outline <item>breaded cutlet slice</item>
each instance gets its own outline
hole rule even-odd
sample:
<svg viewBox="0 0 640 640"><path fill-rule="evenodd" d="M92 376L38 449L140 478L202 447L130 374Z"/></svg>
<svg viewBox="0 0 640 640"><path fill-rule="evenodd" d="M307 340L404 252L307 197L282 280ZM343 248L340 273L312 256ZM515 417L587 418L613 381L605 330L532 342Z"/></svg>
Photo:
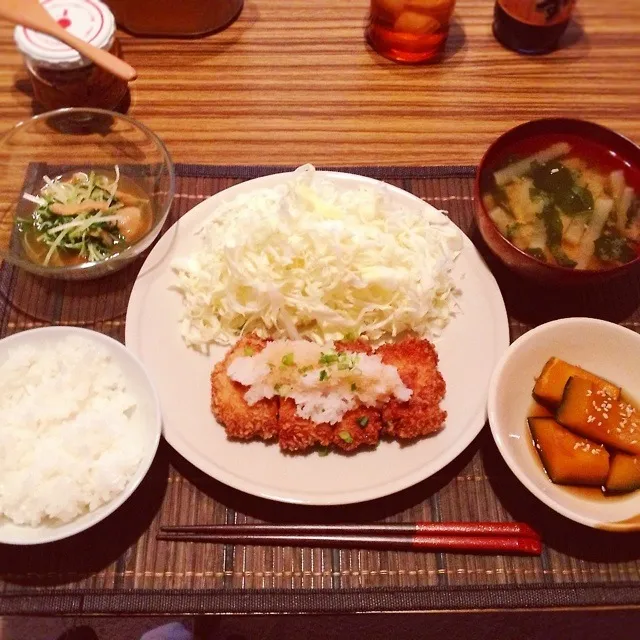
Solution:
<svg viewBox="0 0 640 640"><path fill-rule="evenodd" d="M379 409L374 407L360 406L346 412L341 421L332 426L333 430L332 444L345 451L353 451L362 446L375 446L379 442L382 423Z"/></svg>
<svg viewBox="0 0 640 640"><path fill-rule="evenodd" d="M362 405L345 413L341 421L334 426L333 437L333 444L344 451L352 451L362 446L374 446L378 443L382 426L380 410L374 407L369 407ZM347 351L369 355L373 352L370 344L360 339L352 341L340 341L335 343L336 351L341 352Z"/></svg>
<svg viewBox="0 0 640 640"><path fill-rule="evenodd" d="M296 413L297 407L295 401L291 398L280 398L279 423L279 429L278 438L280 447L283 451L300 452L311 448L317 445L328 446L331 442L333 434L333 426L325 423L317 423L301 417Z"/></svg>
<svg viewBox="0 0 640 640"><path fill-rule="evenodd" d="M234 359L245 355L245 349L251 349L255 354L259 352L266 346L267 342L253 335L242 337L227 354L224 360L216 364L211 375L211 409L216 418L224 427L229 437L246 440L256 438L267 440L275 438L278 434L278 398L262 399L250 407L244 397L247 388L229 378L227 371L228 366Z"/></svg>
<svg viewBox="0 0 640 640"><path fill-rule="evenodd" d="M381 427L380 413L376 410L366 407L351 410L345 413L341 421L333 425L326 423L316 423L311 420L303 418L297 415L295 401L290 398L281 398L279 417L280 422L279 439L280 448L284 451L295 452L301 452L317 446L325 447L332 445L346 451L352 451L362 446L377 444Z"/></svg>
<svg viewBox="0 0 640 640"><path fill-rule="evenodd" d="M404 384L413 391L411 398L405 402L392 398L382 409L383 434L400 439L414 439L437 432L442 428L446 417L446 412L439 407L446 391L445 382L437 367L438 357L436 350L429 341L412 337L406 337L397 342L383 345L375 352L380 355L383 362L395 366Z"/></svg>
<svg viewBox="0 0 640 640"><path fill-rule="evenodd" d="M353 340L346 340L336 341L334 345L336 352L347 352L360 353L368 355L372 354L373 351L369 343L362 339L358 338Z"/></svg>
<svg viewBox="0 0 640 640"><path fill-rule="evenodd" d="M345 451L352 451L362 446L378 444L381 427L380 413L377 409L363 406L347 411L340 422L333 425L325 423L316 423L297 415L295 401L289 398L281 400L279 418L280 424L279 443L282 450L294 452L304 451L317 445L324 446L331 444ZM336 351L343 352L347 351L367 354L371 353L371 347L361 339L349 342L341 341L335 343Z"/></svg>

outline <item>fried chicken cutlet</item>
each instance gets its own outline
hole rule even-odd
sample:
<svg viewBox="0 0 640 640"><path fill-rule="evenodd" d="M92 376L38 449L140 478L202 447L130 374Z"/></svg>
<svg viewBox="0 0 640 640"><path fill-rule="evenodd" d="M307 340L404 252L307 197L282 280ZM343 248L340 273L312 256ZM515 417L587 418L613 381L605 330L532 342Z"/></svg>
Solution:
<svg viewBox="0 0 640 640"><path fill-rule="evenodd" d="M328 446L332 444L338 448L347 451L352 451L362 446L371 446L377 444L381 428L380 411L375 408L363 406L347 411L337 424L317 423L297 415L295 401L290 398L281 398L279 420L280 421L279 442L282 451L299 452L317 445ZM336 342L334 346L337 352L371 353L371 349L367 342L360 340L349 342Z"/></svg>
<svg viewBox="0 0 640 640"><path fill-rule="evenodd" d="M401 439L414 439L437 432L442 428L446 415L439 405L447 388L437 368L438 356L431 342L411 337L405 338L394 344L383 345L376 351L383 363L395 366L402 381L413 393L407 402L392 397L382 408L360 405L344 413L341 420L334 424L314 422L298 415L295 400L284 397L263 398L250 407L244 398L247 388L229 377L227 369L235 358L260 352L269 342L253 336L248 336L241 339L214 369L211 378L212 410L231 438L244 439L261 438L267 440L277 438L281 449L287 452L301 452L317 446L332 446L347 451L354 451L360 447L377 445L381 435ZM350 342L338 342L334 345L337 352L373 353L369 344L361 340Z"/></svg>
<svg viewBox="0 0 640 640"><path fill-rule="evenodd" d="M407 336L397 342L383 345L375 352L381 356L383 363L395 366L404 384L413 391L411 398L403 403L392 397L382 408L383 433L388 436L403 439L414 439L435 433L442 428L447 414L440 407L440 403L446 392L446 383L437 368L438 356L434 347L429 341Z"/></svg>
<svg viewBox="0 0 640 640"><path fill-rule="evenodd" d="M222 361L216 364L211 376L211 408L217 420L224 426L229 437L246 440L258 437L265 440L274 439L278 434L279 427L278 420L278 398L263 398L250 407L244 397L246 390L242 385L230 379L227 373L228 366L237 357L260 352L268 342L253 335L242 337L230 351Z"/></svg>

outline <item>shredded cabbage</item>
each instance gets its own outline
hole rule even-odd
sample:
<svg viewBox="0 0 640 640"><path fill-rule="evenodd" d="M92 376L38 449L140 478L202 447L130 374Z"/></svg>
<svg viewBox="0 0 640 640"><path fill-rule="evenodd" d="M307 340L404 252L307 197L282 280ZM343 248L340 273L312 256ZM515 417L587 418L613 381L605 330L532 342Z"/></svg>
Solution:
<svg viewBox="0 0 640 640"><path fill-rule="evenodd" d="M263 188L241 194L217 206L198 233L202 243L197 251L174 260L172 264L184 305L179 331L187 345L204 350L212 343L231 345L242 335L253 332L262 337L309 339L321 343L350 336L365 336L375 342L386 340L409 329L426 338L439 334L456 309L456 287L451 275L454 260L463 247L460 231L425 206L400 207L393 203L385 186L367 186L345 190L307 165L298 168L289 180L274 188Z"/></svg>

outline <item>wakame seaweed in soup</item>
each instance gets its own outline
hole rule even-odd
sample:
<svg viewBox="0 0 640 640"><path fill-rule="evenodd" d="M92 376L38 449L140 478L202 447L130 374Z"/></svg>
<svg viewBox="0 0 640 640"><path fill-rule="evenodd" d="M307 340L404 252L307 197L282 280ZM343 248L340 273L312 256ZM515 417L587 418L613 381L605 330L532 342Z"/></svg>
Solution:
<svg viewBox="0 0 640 640"><path fill-rule="evenodd" d="M573 269L601 270L621 265L634 259L638 254L640 238L640 182L637 174L625 164L604 149L573 136L534 137L508 151L493 169L484 187L482 197L489 215L504 237L524 252L543 262Z"/></svg>

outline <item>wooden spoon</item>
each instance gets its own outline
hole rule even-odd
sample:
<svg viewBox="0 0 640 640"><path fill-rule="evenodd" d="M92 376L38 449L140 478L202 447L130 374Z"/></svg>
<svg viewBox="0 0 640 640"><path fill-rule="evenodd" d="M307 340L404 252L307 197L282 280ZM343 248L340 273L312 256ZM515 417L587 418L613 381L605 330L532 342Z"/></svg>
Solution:
<svg viewBox="0 0 640 640"><path fill-rule="evenodd" d="M65 43L102 68L127 81L135 79L137 75L136 70L124 61L108 52L89 44L74 36L58 24L40 4L37 0L0 0L0 16L11 22L49 35Z"/></svg>

